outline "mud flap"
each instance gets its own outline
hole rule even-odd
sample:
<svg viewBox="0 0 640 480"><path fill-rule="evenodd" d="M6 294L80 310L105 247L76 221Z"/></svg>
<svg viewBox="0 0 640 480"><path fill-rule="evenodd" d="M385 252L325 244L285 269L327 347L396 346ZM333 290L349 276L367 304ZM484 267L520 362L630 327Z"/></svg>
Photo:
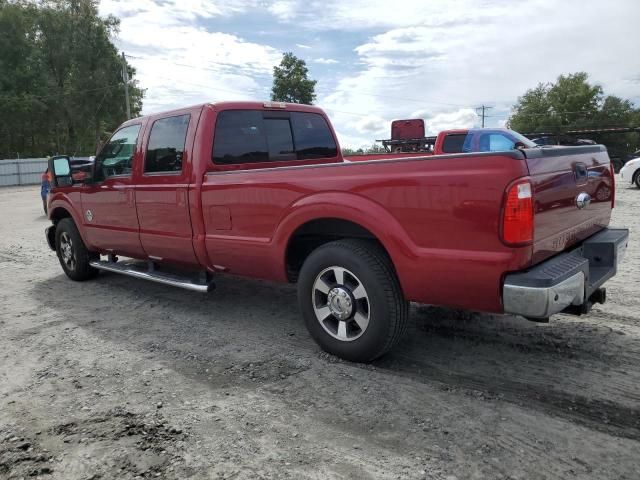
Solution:
<svg viewBox="0 0 640 480"><path fill-rule="evenodd" d="M50 248L54 251L56 250L55 239L56 226L55 225L51 225L45 229L45 234L47 242Z"/></svg>

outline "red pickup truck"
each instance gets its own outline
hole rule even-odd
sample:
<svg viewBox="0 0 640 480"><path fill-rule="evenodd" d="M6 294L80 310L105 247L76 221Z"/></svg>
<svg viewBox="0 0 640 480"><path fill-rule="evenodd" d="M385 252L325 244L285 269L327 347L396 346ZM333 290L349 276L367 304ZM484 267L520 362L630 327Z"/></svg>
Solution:
<svg viewBox="0 0 640 480"><path fill-rule="evenodd" d="M314 106L274 103L236 102L207 104L130 120L116 131L95 159L92 175L79 183L70 176L69 162L63 156L50 160L53 182L49 203L50 226L45 233L50 247L56 251L63 270L72 280L88 280L104 270L204 292L211 290L216 274L225 273L282 282L297 282L299 306L311 334L324 350L353 361L369 361L388 351L400 339L407 323L409 301L481 311L516 314L542 322L557 312L586 313L594 302L605 302L604 282L614 275L627 245L628 230L608 228L614 197L614 177L606 150L601 146L557 148L525 148L496 151L382 159L358 162L344 162L333 130L324 112Z"/></svg>

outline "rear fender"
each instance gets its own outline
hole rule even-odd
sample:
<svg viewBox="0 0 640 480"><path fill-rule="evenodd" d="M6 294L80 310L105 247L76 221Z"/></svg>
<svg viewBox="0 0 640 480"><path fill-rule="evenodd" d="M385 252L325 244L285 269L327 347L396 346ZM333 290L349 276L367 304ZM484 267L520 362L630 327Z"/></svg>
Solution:
<svg viewBox="0 0 640 480"><path fill-rule="evenodd" d="M290 239L297 229L309 221L327 218L341 219L355 223L366 229L379 240L391 257L402 285L403 270L402 266L416 256L417 247L412 241L403 227L392 214L379 204L359 195L342 192L324 192L305 197L292 204L283 216L276 230L273 243L278 250L279 258L279 263L284 271L286 263L286 251Z"/></svg>

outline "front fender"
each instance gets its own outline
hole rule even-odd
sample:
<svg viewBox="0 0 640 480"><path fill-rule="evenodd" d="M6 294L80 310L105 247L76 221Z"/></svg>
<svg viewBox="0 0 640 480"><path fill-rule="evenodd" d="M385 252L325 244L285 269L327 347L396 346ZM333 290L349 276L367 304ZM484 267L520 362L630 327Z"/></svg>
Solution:
<svg viewBox="0 0 640 480"><path fill-rule="evenodd" d="M71 192L57 191L55 192L50 192L50 196L48 214L49 219L54 223L58 219L70 216L73 220L85 245L89 246L84 231L81 211L80 196L80 192L75 191ZM67 213L61 213L62 210Z"/></svg>

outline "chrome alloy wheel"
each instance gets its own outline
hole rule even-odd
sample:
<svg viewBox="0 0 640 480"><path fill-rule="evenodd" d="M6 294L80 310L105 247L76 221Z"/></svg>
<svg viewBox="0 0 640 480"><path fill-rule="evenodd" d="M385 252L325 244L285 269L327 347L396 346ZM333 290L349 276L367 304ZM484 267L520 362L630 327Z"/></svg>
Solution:
<svg viewBox="0 0 640 480"><path fill-rule="evenodd" d="M353 341L360 337L367 329L370 317L370 304L368 295L361 281L350 271L342 267L332 266L321 271L314 281L312 292L312 303L317 320L328 334L341 341Z"/></svg>
<svg viewBox="0 0 640 480"><path fill-rule="evenodd" d="M60 237L60 251L62 260L67 268L72 271L76 269L76 258L73 246L73 243L68 233L67 232L63 232Z"/></svg>

